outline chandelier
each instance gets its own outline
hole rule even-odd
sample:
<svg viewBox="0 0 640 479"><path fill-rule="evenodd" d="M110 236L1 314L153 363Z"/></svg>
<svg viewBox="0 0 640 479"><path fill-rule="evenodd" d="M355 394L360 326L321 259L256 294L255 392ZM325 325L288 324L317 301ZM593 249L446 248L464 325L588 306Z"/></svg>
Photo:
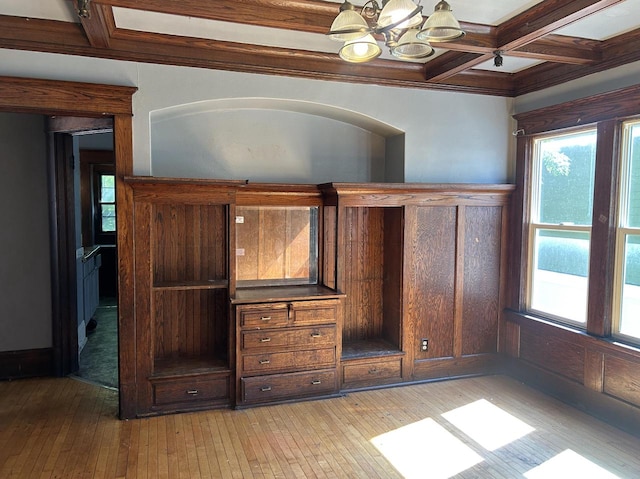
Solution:
<svg viewBox="0 0 640 479"><path fill-rule="evenodd" d="M376 58L383 52L373 35L381 35L392 56L405 60L420 60L433 55L434 51L429 42L444 42L459 38L465 34L452 12L450 5L443 0L436 4L434 12L423 24L422 7L411 0L382 0L382 8L376 0L368 0L361 9L360 13L356 12L356 7L346 0L340 7L340 12L333 22L327 34L331 39L345 43L339 50L339 56L345 61L357 63L367 62Z"/></svg>

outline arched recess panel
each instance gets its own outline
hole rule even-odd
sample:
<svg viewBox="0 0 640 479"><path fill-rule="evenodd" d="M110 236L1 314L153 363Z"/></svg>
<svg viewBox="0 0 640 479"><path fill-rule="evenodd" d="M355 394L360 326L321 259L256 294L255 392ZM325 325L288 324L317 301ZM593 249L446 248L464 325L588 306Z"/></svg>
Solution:
<svg viewBox="0 0 640 479"><path fill-rule="evenodd" d="M403 181L404 157L395 153L404 151L397 145L404 142L404 135L402 131L368 117L343 109L314 103L289 100L242 98L209 101L189 104L151 112L151 155L152 175L160 177L219 178L269 182L320 183L332 181L365 182Z"/></svg>

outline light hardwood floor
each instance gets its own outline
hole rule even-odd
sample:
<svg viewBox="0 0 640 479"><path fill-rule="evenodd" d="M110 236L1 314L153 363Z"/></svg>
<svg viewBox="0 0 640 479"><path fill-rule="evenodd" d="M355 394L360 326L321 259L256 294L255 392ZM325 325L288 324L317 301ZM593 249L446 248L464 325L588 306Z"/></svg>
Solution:
<svg viewBox="0 0 640 479"><path fill-rule="evenodd" d="M339 398L241 410L227 409L126 421L116 419L117 393L72 379L36 379L0 383L0 478L7 478L196 478L387 478L410 477L434 479L448 477L473 478L640 478L640 438L631 436L504 376L490 376L355 393Z"/></svg>

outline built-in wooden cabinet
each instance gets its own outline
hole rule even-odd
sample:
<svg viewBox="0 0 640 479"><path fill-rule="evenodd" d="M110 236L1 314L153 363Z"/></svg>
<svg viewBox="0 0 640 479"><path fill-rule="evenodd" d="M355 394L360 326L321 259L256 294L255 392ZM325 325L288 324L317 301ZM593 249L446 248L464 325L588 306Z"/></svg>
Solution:
<svg viewBox="0 0 640 479"><path fill-rule="evenodd" d="M341 367L341 383L344 390L365 388L402 382L494 372L498 365L500 310L503 286L501 280L506 266L505 251L509 200L512 187L508 185L470 185L360 184L334 183L322 185L327 212L335 223L335 235L327 233L328 244L335 244L335 268L325 268L326 274L335 274L335 287L345 293Z"/></svg>
<svg viewBox="0 0 640 479"><path fill-rule="evenodd" d="M137 416L230 405L238 407L331 396L346 391L432 379L493 372L498 361L502 296L505 261L507 205L512 188L507 185L404 185L394 184L256 185L239 182L128 178L134 200L135 313L135 340Z"/></svg>
<svg viewBox="0 0 640 479"><path fill-rule="evenodd" d="M341 320L340 300L342 295L330 289L317 285L288 287L272 287L238 290L232 302L235 306L237 331L236 356L236 374L238 387L236 405L242 406L309 397L329 396L339 391L338 368L340 354L339 335Z"/></svg>
<svg viewBox="0 0 640 479"><path fill-rule="evenodd" d="M140 415L206 408L230 404L233 389L231 348L233 331L229 323L229 297L232 284L228 248L232 231L230 225L235 195L234 184L221 183L212 185L171 182L148 178L130 180L134 201L134 237L136 316L136 360L137 396L136 411Z"/></svg>

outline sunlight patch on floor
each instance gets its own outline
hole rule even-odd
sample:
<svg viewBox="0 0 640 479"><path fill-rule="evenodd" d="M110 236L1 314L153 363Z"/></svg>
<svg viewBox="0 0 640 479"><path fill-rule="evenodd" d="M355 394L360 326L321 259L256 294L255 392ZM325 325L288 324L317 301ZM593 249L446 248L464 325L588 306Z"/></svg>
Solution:
<svg viewBox="0 0 640 479"><path fill-rule="evenodd" d="M524 474L527 479L562 479L575 477L576 478L603 479L619 479L619 477L590 461L572 450L568 449L566 450Z"/></svg>
<svg viewBox="0 0 640 479"><path fill-rule="evenodd" d="M481 399L443 414L444 418L487 450L494 451L534 431L535 429L492 403L484 399Z"/></svg>
<svg viewBox="0 0 640 479"><path fill-rule="evenodd" d="M380 435L372 439L372 443L405 478L428 478L432 479L449 478L483 461L483 458L432 419L428 418Z"/></svg>

